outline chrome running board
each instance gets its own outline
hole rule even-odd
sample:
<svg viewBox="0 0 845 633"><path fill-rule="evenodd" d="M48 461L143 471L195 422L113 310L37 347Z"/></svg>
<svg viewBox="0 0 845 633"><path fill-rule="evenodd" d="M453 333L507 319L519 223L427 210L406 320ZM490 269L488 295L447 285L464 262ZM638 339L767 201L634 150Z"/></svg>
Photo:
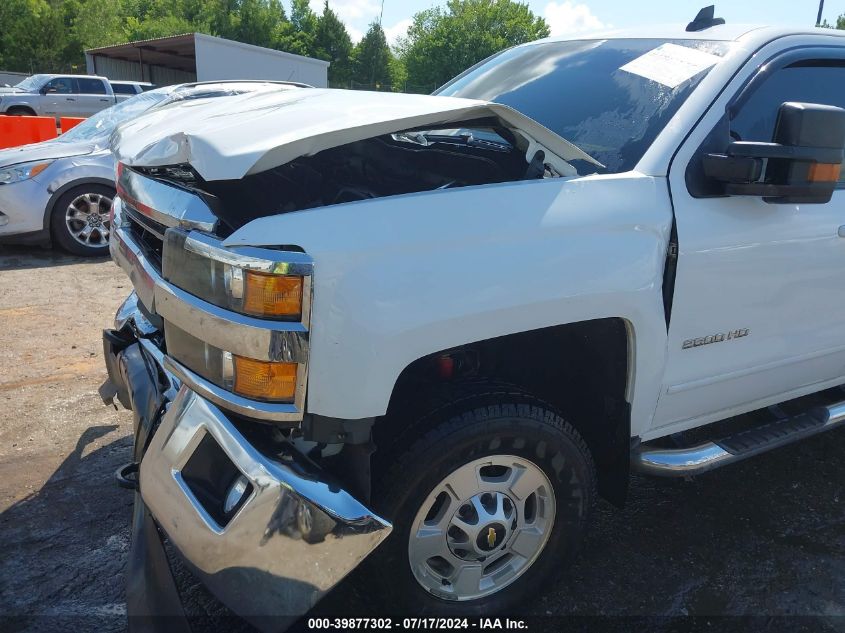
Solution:
<svg viewBox="0 0 845 633"><path fill-rule="evenodd" d="M668 477L676 477L697 475L800 440L845 425L845 401L825 407L819 407L795 416L783 418L718 440L709 441L692 447L673 449L642 444L633 449L631 457L632 469L645 474Z"/></svg>

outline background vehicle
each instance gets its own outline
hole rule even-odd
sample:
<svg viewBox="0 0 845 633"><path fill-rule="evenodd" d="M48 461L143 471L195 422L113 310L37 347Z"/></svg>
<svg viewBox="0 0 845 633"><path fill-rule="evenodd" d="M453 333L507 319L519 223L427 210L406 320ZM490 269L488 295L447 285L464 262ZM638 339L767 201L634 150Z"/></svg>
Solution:
<svg viewBox="0 0 845 633"><path fill-rule="evenodd" d="M148 82L124 81L108 80L112 87L116 100L118 103L145 91L155 89L154 85Z"/></svg>
<svg viewBox="0 0 845 633"><path fill-rule="evenodd" d="M36 74L29 77L12 88L0 89L0 113L11 115L33 115L63 117L88 117L115 104L116 99L109 81L104 77L81 75Z"/></svg>
<svg viewBox="0 0 845 633"><path fill-rule="evenodd" d="M133 280L134 290L103 337L110 382L104 389L135 411L135 451L121 478L138 472L134 537L158 561L159 528L212 593L246 618L301 615L362 561L371 571L361 584L385 608L412 616L511 613L572 560L586 531L597 496L623 504L632 470L659 476L694 476L845 424L845 320L841 317L844 197L839 179L845 144L845 33L722 25L710 8L687 26L539 41L509 49L472 68L431 96L316 90L299 93L247 95L236 100L150 113L120 128L113 141L120 172L111 255ZM141 579L142 562L132 560L128 574ZM130 598L163 589L147 585Z"/></svg>
<svg viewBox="0 0 845 633"><path fill-rule="evenodd" d="M81 255L104 255L107 251L110 232L109 210L115 190L114 179L115 163L107 142L117 125L151 109L184 100L205 99L248 92L283 90L296 86L281 82L244 81L226 81L186 84L166 87L145 92L93 116L54 140L0 151L0 242L48 243L52 240L70 252Z"/></svg>

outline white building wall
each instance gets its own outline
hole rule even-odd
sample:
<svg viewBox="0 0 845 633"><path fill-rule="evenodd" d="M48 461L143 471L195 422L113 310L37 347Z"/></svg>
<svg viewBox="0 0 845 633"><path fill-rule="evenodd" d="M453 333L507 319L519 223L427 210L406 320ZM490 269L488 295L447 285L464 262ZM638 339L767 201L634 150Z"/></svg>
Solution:
<svg viewBox="0 0 845 633"><path fill-rule="evenodd" d="M328 62L215 37L196 33L196 77L198 81L233 79L260 79L303 82L316 87L327 87L327 78Z"/></svg>

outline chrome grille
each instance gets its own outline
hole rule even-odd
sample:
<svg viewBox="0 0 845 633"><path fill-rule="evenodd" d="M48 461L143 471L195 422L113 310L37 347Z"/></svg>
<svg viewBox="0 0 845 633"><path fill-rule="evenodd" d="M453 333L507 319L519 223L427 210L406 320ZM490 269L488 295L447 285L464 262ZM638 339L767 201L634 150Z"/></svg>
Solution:
<svg viewBox="0 0 845 633"><path fill-rule="evenodd" d="M128 222L129 232L159 273L162 269L163 255L164 233L167 227L139 213L126 205L125 210L125 218Z"/></svg>

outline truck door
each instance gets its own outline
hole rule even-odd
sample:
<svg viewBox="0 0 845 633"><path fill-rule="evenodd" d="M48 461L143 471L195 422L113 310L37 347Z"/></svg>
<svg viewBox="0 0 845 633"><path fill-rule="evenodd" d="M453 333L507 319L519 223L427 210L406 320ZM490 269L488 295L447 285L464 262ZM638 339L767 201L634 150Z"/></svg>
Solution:
<svg viewBox="0 0 845 633"><path fill-rule="evenodd" d="M79 98L80 116L88 117L114 104L114 99L108 92L103 80L95 78L80 77L76 79L79 88Z"/></svg>
<svg viewBox="0 0 845 633"><path fill-rule="evenodd" d="M44 115L60 117L61 116L80 116L77 89L75 81L72 77L58 77L51 80L41 88L41 93L42 111Z"/></svg>
<svg viewBox="0 0 845 633"><path fill-rule="evenodd" d="M679 430L778 402L845 382L845 191L842 179L828 204L773 204L752 196L696 197L690 194L688 168L703 142L711 143L715 120L733 140L771 142L780 104L793 101L845 107L845 49L830 47L794 49L770 59L728 94L728 107L714 105L701 122L707 128L690 136L673 161L669 176L676 220L679 249L670 324L665 378L654 421L654 426Z"/></svg>

